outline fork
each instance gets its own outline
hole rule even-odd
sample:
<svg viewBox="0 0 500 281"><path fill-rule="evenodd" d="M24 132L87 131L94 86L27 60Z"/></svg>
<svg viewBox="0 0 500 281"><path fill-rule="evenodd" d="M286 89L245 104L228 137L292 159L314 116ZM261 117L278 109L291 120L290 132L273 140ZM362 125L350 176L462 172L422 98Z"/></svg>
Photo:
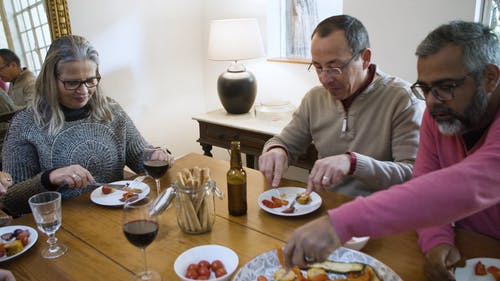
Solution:
<svg viewBox="0 0 500 281"><path fill-rule="evenodd" d="M296 199L294 199L290 205L290 206L280 212L284 213L293 213L295 210L294 206L296 201Z"/></svg>
<svg viewBox="0 0 500 281"><path fill-rule="evenodd" d="M276 191L278 195L278 198L281 199L283 198L281 193L280 192L278 187L274 187L274 188Z"/></svg>

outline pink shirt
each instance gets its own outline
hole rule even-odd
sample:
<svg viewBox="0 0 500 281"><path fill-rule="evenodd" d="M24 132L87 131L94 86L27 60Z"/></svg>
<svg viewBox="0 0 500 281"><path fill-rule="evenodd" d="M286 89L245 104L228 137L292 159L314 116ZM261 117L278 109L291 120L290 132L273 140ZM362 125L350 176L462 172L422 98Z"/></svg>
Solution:
<svg viewBox="0 0 500 281"><path fill-rule="evenodd" d="M455 222L458 226L500 239L500 111L497 112L495 119L488 130L470 152L466 151L462 138L457 136L446 136L439 133L435 122L426 109L422 122L419 149L414 168L415 178L407 182L376 193L367 197L359 197L354 200L328 212L331 221L343 242L348 240L353 236L370 236L374 237L419 229L419 243L424 252L440 243L454 244L453 230L450 222Z"/></svg>

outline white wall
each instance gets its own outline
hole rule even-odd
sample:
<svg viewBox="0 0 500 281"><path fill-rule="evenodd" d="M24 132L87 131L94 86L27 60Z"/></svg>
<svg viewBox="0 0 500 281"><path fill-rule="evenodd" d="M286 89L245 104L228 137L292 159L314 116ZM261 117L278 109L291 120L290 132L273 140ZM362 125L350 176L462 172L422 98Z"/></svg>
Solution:
<svg viewBox="0 0 500 281"><path fill-rule="evenodd" d="M193 112L203 112L205 108L204 87L203 83L205 55L200 46L204 44L202 24L201 1L169 1L155 0L140 2L132 0L114 0L110 1L88 0L69 0L68 4L73 33L87 37L99 51L101 59L102 84L107 95L117 100L125 109L148 141L155 145L165 144L177 154L200 150L196 142L197 128L191 119Z"/></svg>
<svg viewBox="0 0 500 281"><path fill-rule="evenodd" d="M414 54L416 47L430 31L442 24L454 19L474 21L475 0L421 0L417 1L405 0L379 0L375 1L359 0L346 0L344 4L344 13L354 16L361 20L367 29L370 35L371 46L373 50L372 60L379 65L384 72L398 76L412 82L417 79L416 68L416 58Z"/></svg>
<svg viewBox="0 0 500 281"><path fill-rule="evenodd" d="M225 62L208 61L206 51L209 24L210 20L243 17L256 17L259 21L263 38L266 42L267 1L278 0L218 0L202 1L150 0L146 1L120 0L68 0L72 29L73 33L83 35L93 42L101 54L102 83L108 95L116 99L127 111L145 137L154 144L168 144L177 155L193 151L202 152L196 141L198 134L198 125L190 119L192 115L220 107L216 89L216 81L219 74L229 65ZM370 34L374 55L373 60L386 72L413 82L416 78L414 50L419 41L433 28L452 19L473 20L475 1L471 0L380 0L376 1L360 0L344 0L344 13L358 17L366 26ZM243 62L254 73L258 82L257 100L276 98L287 99L297 105L306 91L319 82L314 74L306 71L306 65L269 62L262 59ZM227 153L216 149L216 157L227 158Z"/></svg>

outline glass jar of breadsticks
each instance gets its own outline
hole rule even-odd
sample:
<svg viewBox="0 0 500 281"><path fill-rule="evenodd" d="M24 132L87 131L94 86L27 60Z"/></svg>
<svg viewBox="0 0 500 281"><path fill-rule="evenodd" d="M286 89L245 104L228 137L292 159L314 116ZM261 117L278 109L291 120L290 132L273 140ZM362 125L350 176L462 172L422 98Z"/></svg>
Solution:
<svg viewBox="0 0 500 281"><path fill-rule="evenodd" d="M171 201L175 198L176 214L178 226L186 233L195 234L210 232L215 221L215 200L214 196L223 199L223 193L217 187L215 181L211 180L210 176L210 172L208 168L203 168L195 167L190 169L185 168L177 174L175 182L157 198L152 210L153 214L160 214L167 208Z"/></svg>

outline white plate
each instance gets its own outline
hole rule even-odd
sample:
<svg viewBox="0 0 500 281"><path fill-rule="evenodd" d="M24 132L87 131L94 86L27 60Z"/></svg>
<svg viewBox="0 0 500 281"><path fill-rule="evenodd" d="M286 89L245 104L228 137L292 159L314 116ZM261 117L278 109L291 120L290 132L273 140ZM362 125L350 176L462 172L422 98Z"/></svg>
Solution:
<svg viewBox="0 0 500 281"><path fill-rule="evenodd" d="M500 259L490 258L475 258L466 260L466 266L463 268L455 268L455 277L456 281L495 281L494 277L489 273L487 275L481 276L475 275L475 266L479 260L484 264L486 269L490 266L495 266L500 268Z"/></svg>
<svg viewBox="0 0 500 281"><path fill-rule="evenodd" d="M123 195L126 191L115 189L113 193L107 194L102 193L102 186L101 186L92 191L90 197L91 201L99 205L110 206L120 206L125 204L125 202L120 201ZM116 184L125 185L128 183L130 188L138 188L142 190L142 192L136 194L139 196L138 200L142 199L148 195L150 191L150 189L148 185L142 182L136 181L118 181L110 184Z"/></svg>
<svg viewBox="0 0 500 281"><path fill-rule="evenodd" d="M267 277L268 280L274 280L273 276L275 271L281 267L275 249L262 254L256 257L247 263L238 271L232 281L240 281L257 280L258 275L263 275ZM341 247L332 253L328 258L329 260L345 262L358 262L370 265L377 273L381 280L388 281L403 281L394 271L384 264L372 257L363 253L353 250ZM328 276L331 278L346 278L346 275L329 273ZM302 271L304 275L307 272Z"/></svg>
<svg viewBox="0 0 500 281"><path fill-rule="evenodd" d="M296 202L294 206L296 210L292 213L283 213L281 212L289 206L284 206L277 208L269 208L262 204L262 200L266 199L271 201L272 196L282 199L288 200L289 204L295 199L296 195L305 192L306 190L305 188L295 187L281 187L277 189L283 197L279 198L277 191L273 188L266 191L261 194L258 199L258 203L261 208L267 212L277 215L284 216L298 216L307 214L312 212L316 210L320 207L322 203L322 199L317 193L313 192L310 194L311 198L311 201L303 205Z"/></svg>
<svg viewBox="0 0 500 281"><path fill-rule="evenodd" d="M18 256L22 254L32 247L34 245L38 238L38 234L36 230L28 226L18 225L12 225L10 226L1 227L0 230L0 235L11 232L14 232L16 229L29 230L30 234L29 239L29 243L25 246L24 247L22 251L14 255L10 256L5 255L2 257L0 257L0 262L3 262L9 260ZM2 243L5 243L9 241L7 241L3 241L2 239ZM10 241L14 241L15 240L10 240Z"/></svg>

